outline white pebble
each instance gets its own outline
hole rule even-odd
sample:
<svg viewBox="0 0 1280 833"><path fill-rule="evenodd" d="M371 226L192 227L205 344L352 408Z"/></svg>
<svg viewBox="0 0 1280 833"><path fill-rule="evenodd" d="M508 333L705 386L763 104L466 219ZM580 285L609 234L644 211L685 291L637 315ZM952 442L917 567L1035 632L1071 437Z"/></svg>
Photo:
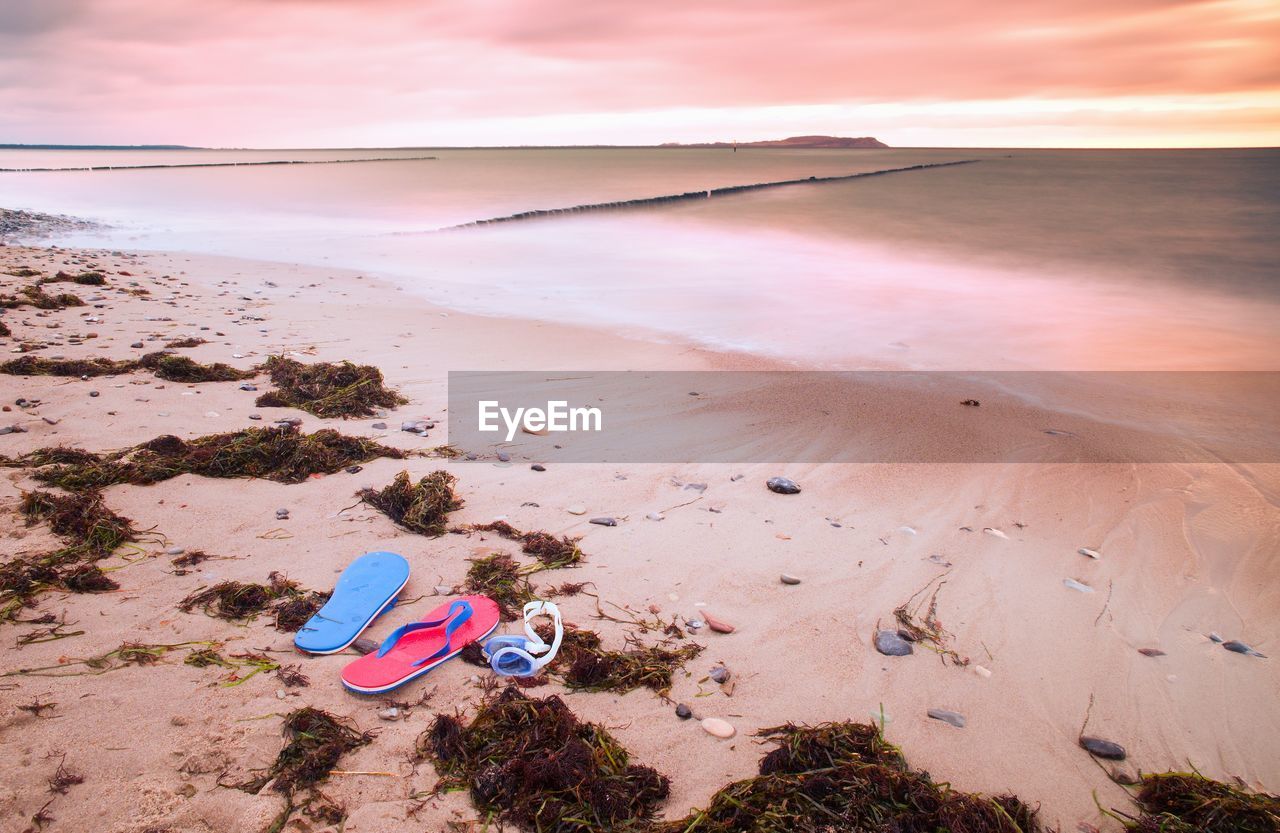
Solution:
<svg viewBox="0 0 1280 833"><path fill-rule="evenodd" d="M736 733L736 729L726 721L718 718L709 717L702 719L701 724L702 728L708 733L718 738L727 739L733 737Z"/></svg>

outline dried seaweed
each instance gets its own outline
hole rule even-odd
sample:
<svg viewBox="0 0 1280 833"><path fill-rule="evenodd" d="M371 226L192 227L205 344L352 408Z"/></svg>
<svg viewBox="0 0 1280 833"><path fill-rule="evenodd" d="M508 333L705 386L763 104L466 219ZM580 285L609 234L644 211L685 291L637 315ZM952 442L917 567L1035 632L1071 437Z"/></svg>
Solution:
<svg viewBox="0 0 1280 833"><path fill-rule="evenodd" d="M581 722L559 697L529 698L512 685L484 702L468 725L451 715L437 715L430 728L418 739L419 755L432 759L442 779L441 789L466 787L477 807L523 830L568 833L604 830L636 830L647 824L669 792L669 780L652 768L631 763L628 752L602 726Z"/></svg>
<svg viewBox="0 0 1280 833"><path fill-rule="evenodd" d="M934 582L931 582L893 611L899 627L898 632L903 638L915 643L919 643L938 653L945 664L948 659L956 666L967 666L970 662L970 658L961 656L949 646L951 635L942 625L937 614L937 596L945 581L941 581L928 598L928 606L922 620L917 618L923 599L912 609L910 604Z"/></svg>
<svg viewBox="0 0 1280 833"><path fill-rule="evenodd" d="M300 790L312 788L327 779L343 754L368 744L374 739L372 733L360 731L349 723L326 712L309 706L290 712L285 718L283 732L288 741L266 773L239 786L247 792L257 794L270 782L274 791L291 797Z"/></svg>
<svg viewBox="0 0 1280 833"><path fill-rule="evenodd" d="M357 365L350 362L305 364L282 356L270 356L263 365L277 389L264 393L255 401L258 407L296 407L322 418L372 416L380 410L398 407L408 401L394 390L384 386L382 372L372 365Z"/></svg>
<svg viewBox="0 0 1280 833"><path fill-rule="evenodd" d="M1280 830L1280 797L1263 793L1250 793L1194 773L1171 772L1144 776L1136 800L1142 812L1139 818L1126 820L1126 828L1137 833L1275 833Z"/></svg>
<svg viewBox="0 0 1280 833"><path fill-rule="evenodd" d="M499 520L484 524L474 524L453 528L451 532L462 534L473 532L492 532L506 539L521 542L522 552L533 556L548 569L578 566L586 557L578 545L580 537L571 538L567 536L558 538L544 531L522 532L504 520Z"/></svg>
<svg viewBox="0 0 1280 833"><path fill-rule="evenodd" d="M121 483L148 485L188 473L217 478L256 477L284 483L299 483L314 474L331 474L355 463L364 463L377 457L404 458L405 452L365 439L345 436L329 428L305 435L294 426L249 429L201 437L187 441L166 434L137 446L101 456L82 451L76 460L45 465L54 450L46 448L5 462L9 465L43 466L32 475L41 482L74 491L98 489ZM58 456L65 457L68 450L61 449Z"/></svg>
<svg viewBox="0 0 1280 833"><path fill-rule="evenodd" d="M455 494L453 488L456 478L444 470L438 470L420 479L417 484L413 484L407 471L400 472L393 481L381 490L365 489L357 493L361 500L382 512L402 527L421 534L437 537L446 533L447 514L464 506L464 501Z"/></svg>
<svg viewBox="0 0 1280 833"><path fill-rule="evenodd" d="M165 349L193 348L208 343L206 339L195 337L188 337L184 338L170 340L165 343Z"/></svg>
<svg viewBox="0 0 1280 833"><path fill-rule="evenodd" d="M761 759L758 776L732 783L717 792L704 810L697 810L685 818L655 826L658 833L789 833L793 831L893 831L897 833L1035 833L1041 830L1035 811L1013 796L987 797L955 791L946 783L935 783L927 773L909 769L899 749L886 741L877 726L852 723L830 723L812 727L789 724L762 730L759 735L772 741L776 747Z"/></svg>
<svg viewBox="0 0 1280 833"><path fill-rule="evenodd" d="M19 306L32 306L39 309L56 310L72 307L84 306L85 302L77 296L71 293L51 294L47 293L37 284L21 288L16 295L8 294L0 294L0 308L15 308Z"/></svg>
<svg viewBox="0 0 1280 833"><path fill-rule="evenodd" d="M194 646L210 647L216 644L211 642L192 641L187 642L164 644L152 644L128 642L123 643L117 648L100 655L79 659L64 658L54 665L26 668L0 673L0 677L21 676L63 677L89 675L98 675L130 666L146 666L156 664L167 654L178 649ZM72 670L77 666L83 666L86 670Z"/></svg>
<svg viewBox="0 0 1280 833"><path fill-rule="evenodd" d="M145 354L140 359L112 360L103 358L85 359L46 359L28 355L0 363L0 373L26 376L91 377L122 374L141 369L150 370L159 378L169 381L191 383L244 380L256 376L256 371L242 371L224 363L200 364L189 358L164 351Z"/></svg>
<svg viewBox="0 0 1280 833"><path fill-rule="evenodd" d="M179 610L189 613L198 608L207 615L233 621L249 620L268 610L274 612L276 629L286 632L296 632L328 600L329 594L304 590L277 572L271 572L267 584L225 581L192 593L179 603Z"/></svg>
<svg viewBox="0 0 1280 833"><path fill-rule="evenodd" d="M106 284L105 276L99 271L86 271L74 275L60 269L54 276L41 278L36 281L37 285L59 282L70 282L82 285L101 286Z"/></svg>
<svg viewBox="0 0 1280 833"><path fill-rule="evenodd" d="M497 602L503 621L514 621L517 617L517 612L528 602L534 599L533 589L526 577L532 570L519 564L510 556L504 553L495 553L489 556L472 559L464 583L464 589L469 593L487 596Z"/></svg>
<svg viewBox="0 0 1280 833"><path fill-rule="evenodd" d="M644 646L631 641L624 650L607 650L603 648L599 635L592 631L566 626L561 649L548 670L561 676L565 685L572 689L624 693L643 687L662 694L670 689L674 673L702 652L704 647L693 642L673 649L664 645ZM552 636L548 630L544 638Z"/></svg>

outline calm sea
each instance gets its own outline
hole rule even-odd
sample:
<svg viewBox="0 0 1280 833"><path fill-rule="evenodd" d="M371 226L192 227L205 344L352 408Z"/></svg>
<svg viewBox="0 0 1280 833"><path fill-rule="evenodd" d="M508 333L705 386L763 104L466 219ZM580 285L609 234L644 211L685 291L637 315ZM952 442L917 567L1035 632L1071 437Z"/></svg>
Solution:
<svg viewBox="0 0 1280 833"><path fill-rule="evenodd" d="M214 253L361 269L456 309L495 315L543 318L774 356L815 368L899 367L944 369L1278 369L1280 352L1280 150L1111 151L961 150L440 149L327 151L0 151L0 168L432 156L436 158L352 164L0 173L0 206L75 215L105 223L108 229L56 239L59 244ZM449 226L524 211L648 197L741 184L853 173L964 159L978 163L840 182L806 184L712 199L453 230Z"/></svg>

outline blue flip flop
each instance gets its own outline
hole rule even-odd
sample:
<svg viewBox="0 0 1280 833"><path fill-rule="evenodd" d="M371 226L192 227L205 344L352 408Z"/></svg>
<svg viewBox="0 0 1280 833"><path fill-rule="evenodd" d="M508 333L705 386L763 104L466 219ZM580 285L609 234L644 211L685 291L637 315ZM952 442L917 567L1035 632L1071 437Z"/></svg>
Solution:
<svg viewBox="0 0 1280 833"><path fill-rule="evenodd" d="M328 602L304 624L295 637L295 646L302 651L313 654L332 654L345 650L380 615L394 605L395 599L408 580L410 570L408 562L399 554L388 552L371 552L357 558L343 571Z"/></svg>

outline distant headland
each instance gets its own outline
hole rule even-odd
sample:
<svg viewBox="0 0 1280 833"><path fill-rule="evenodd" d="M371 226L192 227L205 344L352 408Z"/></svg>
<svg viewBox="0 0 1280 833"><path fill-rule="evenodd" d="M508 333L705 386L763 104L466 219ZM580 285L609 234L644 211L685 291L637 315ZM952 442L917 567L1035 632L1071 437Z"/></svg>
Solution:
<svg viewBox="0 0 1280 833"><path fill-rule="evenodd" d="M669 143L664 143L659 147L716 148L767 148L846 149L850 148L865 149L888 148L889 146L873 137L842 137L818 135L792 137L784 139L749 142Z"/></svg>

